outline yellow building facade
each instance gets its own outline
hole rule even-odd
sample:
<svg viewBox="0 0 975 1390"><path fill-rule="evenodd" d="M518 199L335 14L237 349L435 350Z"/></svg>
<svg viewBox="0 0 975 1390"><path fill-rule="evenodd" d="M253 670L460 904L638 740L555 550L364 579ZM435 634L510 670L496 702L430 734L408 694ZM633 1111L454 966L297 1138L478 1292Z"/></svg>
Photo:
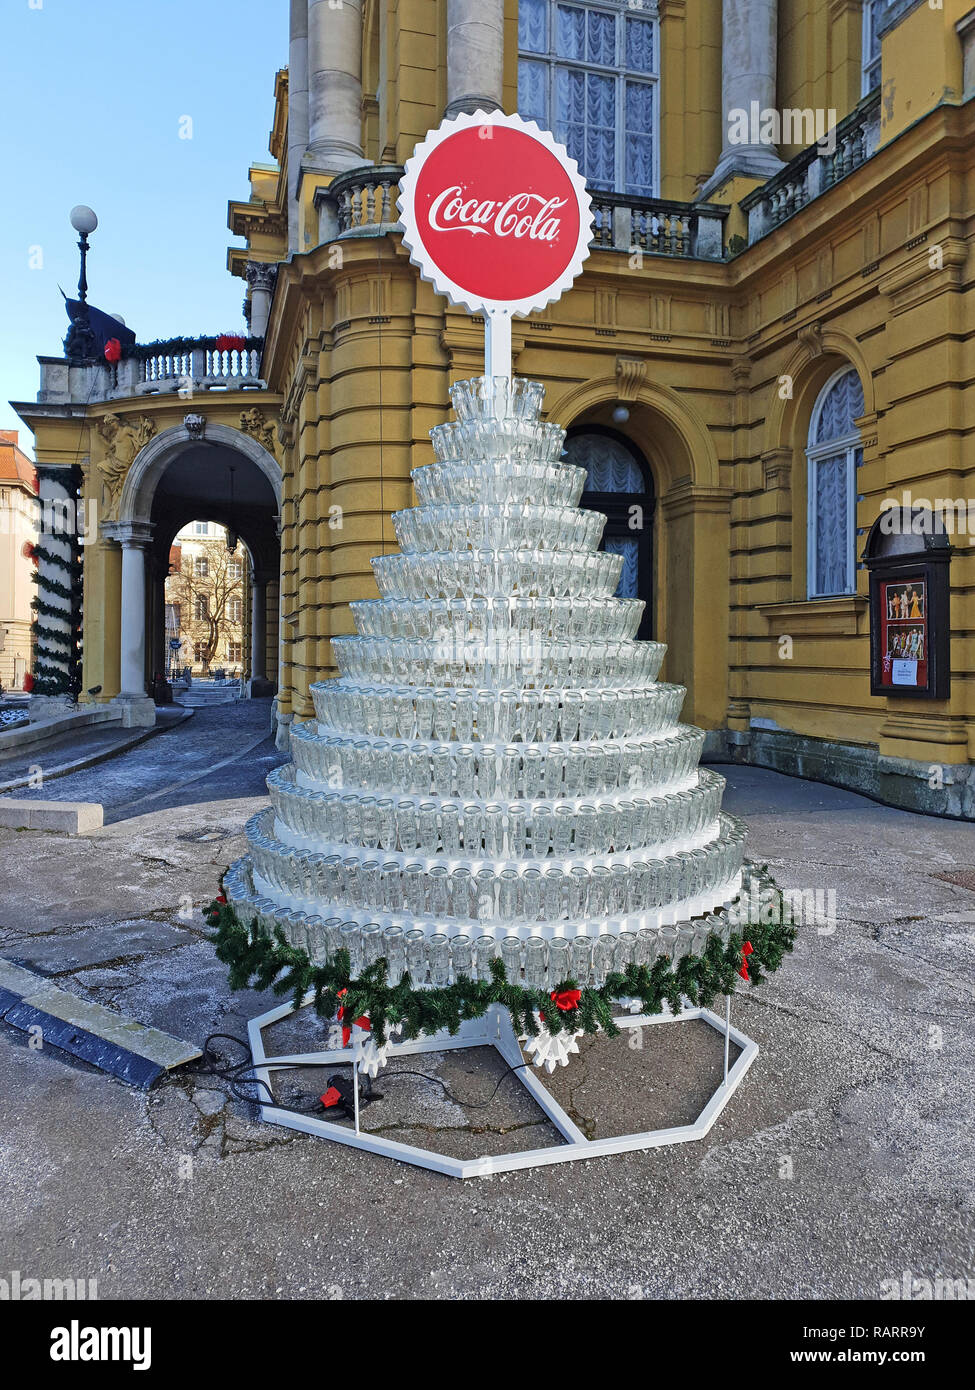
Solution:
<svg viewBox="0 0 975 1390"><path fill-rule="evenodd" d="M395 203L402 162L444 114L497 107L535 117L565 140L589 180L596 218L592 252L572 290L540 315L514 323L514 371L546 384L545 416L569 428L569 453L591 466L591 496L640 513L630 546L632 591L648 599L651 634L669 645L662 677L688 686L684 717L709 731L708 753L847 785L904 806L975 818L975 550L967 527L954 526L949 570L950 692L943 699L871 694L868 535L886 506L975 498L975 288L975 13L965 0L645 0L343 0L291 0L289 67L275 76L269 163L250 169L251 198L230 205L230 226L247 244L229 251L228 268L249 281L252 331L261 338L262 411L275 426L280 542L277 718L280 730L313 714L308 684L333 668L330 637L351 631L348 601L376 595L369 558L395 546L389 513L412 503L410 471L433 460L428 431L445 418L450 383L483 371L483 327L421 282L400 241ZM91 642L87 627L98 620L86 601L85 660L111 693L119 684L113 639ZM154 418L174 409L161 398L125 406ZM119 565L106 555L99 591L114 592Z"/></svg>

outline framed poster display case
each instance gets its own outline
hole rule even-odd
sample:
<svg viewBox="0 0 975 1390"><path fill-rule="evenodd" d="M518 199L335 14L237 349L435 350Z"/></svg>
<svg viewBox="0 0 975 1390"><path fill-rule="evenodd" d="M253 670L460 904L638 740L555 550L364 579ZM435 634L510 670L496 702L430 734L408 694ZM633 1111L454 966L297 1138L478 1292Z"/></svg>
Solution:
<svg viewBox="0 0 975 1390"><path fill-rule="evenodd" d="M927 508L898 507L883 511L868 535L863 557L870 573L870 606L871 694L875 696L911 697L941 700L949 698L950 682L949 560L952 551L941 521Z"/></svg>

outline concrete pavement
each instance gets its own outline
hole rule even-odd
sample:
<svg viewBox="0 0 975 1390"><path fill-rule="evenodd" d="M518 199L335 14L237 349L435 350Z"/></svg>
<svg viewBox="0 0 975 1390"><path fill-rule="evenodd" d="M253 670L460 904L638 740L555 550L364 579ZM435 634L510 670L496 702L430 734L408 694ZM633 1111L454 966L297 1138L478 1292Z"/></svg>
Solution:
<svg viewBox="0 0 975 1390"><path fill-rule="evenodd" d="M258 1123L220 1079L183 1071L145 1095L0 1030L0 1267L36 1277L97 1277L101 1297L750 1297L879 1298L884 1279L975 1276L970 1128L975 897L971 827L890 810L847 793L754 769L729 768L728 807L748 820L750 856L768 862L785 887L835 894L835 916L802 931L793 957L758 991L743 987L734 1002L735 1023L759 1042L761 1054L706 1141L463 1184ZM241 851L241 826L262 801L262 776L282 758L262 733L256 711L245 706L202 712L114 763L58 781L39 795L106 800L106 829L79 838L1 830L0 954L51 976L63 987L198 1043L213 1029L235 1034L270 1002L249 992L231 995L197 913L224 865ZM604 1133L646 1122L677 1122L719 1076L720 1058L700 1024L643 1030L641 1048L590 1040L552 1087L582 1124ZM510 1076L486 1110L464 1104L489 1096L500 1070L483 1051L420 1059L452 1094L416 1077L389 1081L368 1122L456 1152L543 1143L545 1127ZM323 1077L292 1073L283 1082L288 1096L311 1092Z"/></svg>

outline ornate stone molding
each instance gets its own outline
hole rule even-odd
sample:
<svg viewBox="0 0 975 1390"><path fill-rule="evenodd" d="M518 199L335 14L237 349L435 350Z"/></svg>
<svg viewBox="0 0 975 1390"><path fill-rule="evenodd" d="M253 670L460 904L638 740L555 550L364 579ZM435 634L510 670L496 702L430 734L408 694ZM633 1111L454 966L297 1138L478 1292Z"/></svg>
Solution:
<svg viewBox="0 0 975 1390"><path fill-rule="evenodd" d="M739 355L733 359L731 365L731 371L736 390L742 390L747 389L751 374L751 361L748 357Z"/></svg>
<svg viewBox="0 0 975 1390"><path fill-rule="evenodd" d="M96 426L97 432L105 444L105 457L95 463L109 496L107 510L110 518L117 518L123 486L129 470L136 456L156 432L156 421L147 416L132 418L109 413Z"/></svg>
<svg viewBox="0 0 975 1390"><path fill-rule="evenodd" d="M102 528L105 538L124 547L147 548L151 543L155 529L154 523L137 521L131 522L117 522L104 524Z"/></svg>
<svg viewBox="0 0 975 1390"><path fill-rule="evenodd" d="M273 457L276 457L276 448L275 427L268 421L260 407L254 406L241 412L239 419L241 432L251 437Z"/></svg>
<svg viewBox="0 0 975 1390"><path fill-rule="evenodd" d="M248 284L252 289L263 290L273 293L278 273L278 263L253 261L248 261L245 270L245 278Z"/></svg>
<svg viewBox="0 0 975 1390"><path fill-rule="evenodd" d="M791 484L792 458L791 450L782 447L769 450L762 454L761 459L763 470L763 482L765 490L776 488L789 488Z"/></svg>
<svg viewBox="0 0 975 1390"><path fill-rule="evenodd" d="M756 605L757 610L766 620L771 634L801 636L854 635L863 631L868 620L868 599L861 595L845 595L836 597Z"/></svg>
<svg viewBox="0 0 975 1390"><path fill-rule="evenodd" d="M816 358L822 355L824 350L822 324L818 321L800 328L797 333L797 340L806 350L811 358Z"/></svg>
<svg viewBox="0 0 975 1390"><path fill-rule="evenodd" d="M630 401L636 400L646 377L646 360L624 357L616 357L615 369L619 400Z"/></svg>
<svg viewBox="0 0 975 1390"><path fill-rule="evenodd" d="M198 413L188 413L184 416L183 424L190 439L196 442L202 441L205 435L206 419L205 415Z"/></svg>

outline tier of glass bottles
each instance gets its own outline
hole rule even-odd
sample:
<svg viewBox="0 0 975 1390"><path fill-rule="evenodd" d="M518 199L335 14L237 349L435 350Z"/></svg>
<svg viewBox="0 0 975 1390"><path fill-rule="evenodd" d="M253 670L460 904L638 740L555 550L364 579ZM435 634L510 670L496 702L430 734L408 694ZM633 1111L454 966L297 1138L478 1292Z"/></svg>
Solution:
<svg viewBox="0 0 975 1390"><path fill-rule="evenodd" d="M457 420L431 431L435 462L412 473L418 504L392 516L401 552L372 561L381 598L350 605L357 635L332 638L339 677L312 684L315 719L291 726L292 764L268 777L272 805L246 826L250 855L233 866L225 881L228 896L253 932L268 932L277 924L318 962L346 947L356 970L385 954L394 980L407 968L416 984L446 983L460 974L486 979L490 960L500 955L512 977L542 988L572 976L588 984L615 967L701 950L709 929L729 933L724 908L740 891L744 835L740 823L720 810L723 779L698 767L704 734L679 722L684 688L656 681L666 648L636 639L643 602L615 597L622 557L597 552L605 518L580 507L585 471L560 462L565 432L540 420L542 386L522 379L478 378L450 390Z"/></svg>

